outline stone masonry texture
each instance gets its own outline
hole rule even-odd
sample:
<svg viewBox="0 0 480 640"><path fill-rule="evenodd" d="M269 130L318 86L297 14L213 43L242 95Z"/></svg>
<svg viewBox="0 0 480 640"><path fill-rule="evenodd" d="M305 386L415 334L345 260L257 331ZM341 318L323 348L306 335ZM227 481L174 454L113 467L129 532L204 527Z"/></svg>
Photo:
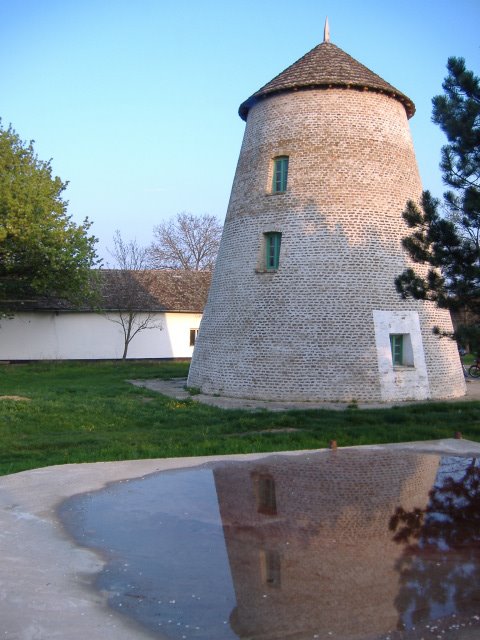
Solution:
<svg viewBox="0 0 480 640"><path fill-rule="evenodd" d="M423 397L438 398L456 397L465 394L463 374L455 343L432 333L434 325L451 332L450 314L429 303L400 299L393 282L409 263L400 240L410 233L401 216L408 199L418 201L422 190L404 103L391 95L372 90L334 86L274 93L254 102L250 106L215 271L191 365L188 384L210 394L271 400L382 401L378 353L375 338L373 311L418 313L428 381ZM274 272L265 270L264 243L266 232L282 233L279 266ZM289 156L288 185L285 193L272 194L273 159L278 156ZM415 391L415 370L398 373L398 399L420 398Z"/></svg>

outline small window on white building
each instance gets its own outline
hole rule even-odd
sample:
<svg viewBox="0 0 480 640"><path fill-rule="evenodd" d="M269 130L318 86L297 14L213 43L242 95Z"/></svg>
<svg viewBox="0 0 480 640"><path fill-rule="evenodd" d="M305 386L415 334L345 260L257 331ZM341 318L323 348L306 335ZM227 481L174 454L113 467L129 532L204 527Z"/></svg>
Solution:
<svg viewBox="0 0 480 640"><path fill-rule="evenodd" d="M412 344L410 334L390 334L390 342L392 359L392 363L394 367L408 366L413 367L414 365Z"/></svg>
<svg viewBox="0 0 480 640"><path fill-rule="evenodd" d="M196 329L190 329L190 346L194 346L197 338L198 336L199 329L198 328Z"/></svg>

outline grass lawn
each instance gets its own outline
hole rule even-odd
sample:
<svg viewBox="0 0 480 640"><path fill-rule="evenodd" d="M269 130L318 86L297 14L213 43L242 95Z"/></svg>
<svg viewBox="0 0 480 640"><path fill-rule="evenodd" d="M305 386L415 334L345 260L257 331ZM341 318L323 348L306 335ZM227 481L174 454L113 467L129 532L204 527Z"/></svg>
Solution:
<svg viewBox="0 0 480 640"><path fill-rule="evenodd" d="M352 408L344 411L308 410L282 412L227 410L206 406L191 400L179 401L127 384L127 379L186 377L189 363L127 362L100 363L43 363L0 366L0 475L55 464L145 458L189 456L321 448L334 438L339 446L419 440L453 437L455 431L461 431L465 438L480 441L480 402L428 403L389 409L360 410ZM297 429L292 432L276 432L280 429ZM8 399L3 396L14 396L27 399Z"/></svg>

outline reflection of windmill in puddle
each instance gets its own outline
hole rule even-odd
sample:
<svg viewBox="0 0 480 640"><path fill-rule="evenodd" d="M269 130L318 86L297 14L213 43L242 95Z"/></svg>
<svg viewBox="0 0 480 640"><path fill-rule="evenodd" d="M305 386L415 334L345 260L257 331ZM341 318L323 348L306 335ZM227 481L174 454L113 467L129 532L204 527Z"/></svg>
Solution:
<svg viewBox="0 0 480 640"><path fill-rule="evenodd" d="M416 507L425 508L436 475L439 460L437 456L388 452L366 453L338 451L321 457L311 456L299 466L295 458L271 458L257 463L214 469L214 476L237 603L231 617L231 624L238 636L259 640L286 638L304 639L331 634L346 639L363 638L397 628L399 616L394 603L400 586L396 563L403 550L393 540L388 526L391 516L400 503L406 510Z"/></svg>

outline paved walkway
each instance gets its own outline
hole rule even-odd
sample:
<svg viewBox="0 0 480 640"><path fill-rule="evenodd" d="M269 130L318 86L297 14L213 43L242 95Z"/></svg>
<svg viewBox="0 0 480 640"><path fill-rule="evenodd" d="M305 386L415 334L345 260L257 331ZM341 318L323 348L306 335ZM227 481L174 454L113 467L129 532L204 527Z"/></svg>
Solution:
<svg viewBox="0 0 480 640"><path fill-rule="evenodd" d="M167 396L182 400L189 398L195 401L225 409L240 409L257 410L266 409L272 411L284 411L292 409L319 409L344 410L350 405L340 402L313 402L263 401L248 399L214 396L203 394L190 394L186 389L186 377L167 380L158 379L142 380L129 380L133 385L155 391ZM446 401L460 402L465 401L480 400L480 379L467 379L467 392L465 396ZM361 409L374 408L386 408L398 405L420 403L412 401L408 403L358 403L357 407Z"/></svg>

